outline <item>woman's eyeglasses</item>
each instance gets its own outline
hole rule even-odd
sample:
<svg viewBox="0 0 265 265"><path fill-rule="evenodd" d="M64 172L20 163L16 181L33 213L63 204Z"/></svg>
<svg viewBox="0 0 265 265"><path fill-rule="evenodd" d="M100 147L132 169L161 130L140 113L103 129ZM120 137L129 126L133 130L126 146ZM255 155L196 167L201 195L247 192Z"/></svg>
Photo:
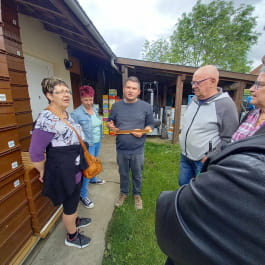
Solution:
<svg viewBox="0 0 265 265"><path fill-rule="evenodd" d="M63 90L59 91L54 91L51 93L56 94L60 94L58 95L63 94L72 95L72 91L70 90Z"/></svg>
<svg viewBox="0 0 265 265"><path fill-rule="evenodd" d="M265 82L258 81L254 81L256 82L251 86L254 87L255 90L259 90L260 88L265 86Z"/></svg>

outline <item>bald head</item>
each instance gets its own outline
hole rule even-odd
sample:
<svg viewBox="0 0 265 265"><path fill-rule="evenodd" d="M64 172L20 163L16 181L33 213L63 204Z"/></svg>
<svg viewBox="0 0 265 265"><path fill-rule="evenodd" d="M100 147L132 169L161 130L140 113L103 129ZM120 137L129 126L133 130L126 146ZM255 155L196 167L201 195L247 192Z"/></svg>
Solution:
<svg viewBox="0 0 265 265"><path fill-rule="evenodd" d="M199 69L195 71L194 75L197 75L204 76L204 78L210 78L215 79L216 83L216 87L217 86L219 79L219 72L217 68L213 65L206 65L199 68Z"/></svg>
<svg viewBox="0 0 265 265"><path fill-rule="evenodd" d="M217 68L213 65L207 65L202 67L201 67L195 71L194 76L193 74L192 86L194 94L201 100L207 99L218 93L217 85L219 81L219 72Z"/></svg>

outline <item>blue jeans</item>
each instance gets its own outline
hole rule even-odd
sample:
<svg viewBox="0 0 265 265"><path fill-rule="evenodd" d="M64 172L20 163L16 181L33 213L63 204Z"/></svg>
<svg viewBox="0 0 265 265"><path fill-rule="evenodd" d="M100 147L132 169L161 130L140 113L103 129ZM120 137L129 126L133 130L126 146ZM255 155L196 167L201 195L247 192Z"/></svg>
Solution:
<svg viewBox="0 0 265 265"><path fill-rule="evenodd" d="M130 169L132 173L133 194L136 195L140 195L141 193L142 179L142 172L144 164L144 153L140 154L125 154L118 152L117 153L117 163L119 167L120 181L120 192L126 195L130 194L129 193L130 183Z"/></svg>
<svg viewBox="0 0 265 265"><path fill-rule="evenodd" d="M182 154L181 155L180 167L179 180L179 185L181 186L185 184L188 184L192 178L196 177L200 172L203 164L199 159L199 161L195 161L188 158Z"/></svg>
<svg viewBox="0 0 265 265"><path fill-rule="evenodd" d="M80 195L83 198L88 197L88 186L90 181L91 180L84 177L82 179L82 185ZM99 143L94 143L94 144L89 146L89 153L94 156L98 157L101 147L101 142L97 142ZM93 179L97 178L96 177L96 176L92 178Z"/></svg>

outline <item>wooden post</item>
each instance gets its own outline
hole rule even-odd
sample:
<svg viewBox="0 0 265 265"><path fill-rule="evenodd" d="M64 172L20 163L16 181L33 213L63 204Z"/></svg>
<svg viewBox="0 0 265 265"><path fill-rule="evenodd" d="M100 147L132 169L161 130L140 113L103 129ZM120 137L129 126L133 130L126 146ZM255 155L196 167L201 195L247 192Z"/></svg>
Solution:
<svg viewBox="0 0 265 265"><path fill-rule="evenodd" d="M181 106L183 94L183 84L186 78L186 75L184 74L180 75L178 75L176 82L176 87L175 106L174 123L173 134L173 138L172 142L173 144L177 144L179 139L178 140L179 134L180 124Z"/></svg>
<svg viewBox="0 0 265 265"><path fill-rule="evenodd" d="M122 87L124 87L125 82L128 78L128 67L124 65L121 66L122 76Z"/></svg>

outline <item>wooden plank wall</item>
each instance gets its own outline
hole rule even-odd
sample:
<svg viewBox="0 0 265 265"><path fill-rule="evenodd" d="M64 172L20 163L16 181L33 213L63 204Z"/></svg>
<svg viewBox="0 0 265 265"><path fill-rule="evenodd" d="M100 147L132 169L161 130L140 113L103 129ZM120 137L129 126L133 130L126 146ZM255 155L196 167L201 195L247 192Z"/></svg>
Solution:
<svg viewBox="0 0 265 265"><path fill-rule="evenodd" d="M9 1L5 0L2 3L2 24L3 36L5 51L5 57L6 57L9 80L15 113L16 121L18 128L19 141L21 146L22 151L28 151L30 141L31 137L32 123L32 118L30 102L28 90L28 86L26 76L22 46L17 10L16 4L13 0Z"/></svg>

